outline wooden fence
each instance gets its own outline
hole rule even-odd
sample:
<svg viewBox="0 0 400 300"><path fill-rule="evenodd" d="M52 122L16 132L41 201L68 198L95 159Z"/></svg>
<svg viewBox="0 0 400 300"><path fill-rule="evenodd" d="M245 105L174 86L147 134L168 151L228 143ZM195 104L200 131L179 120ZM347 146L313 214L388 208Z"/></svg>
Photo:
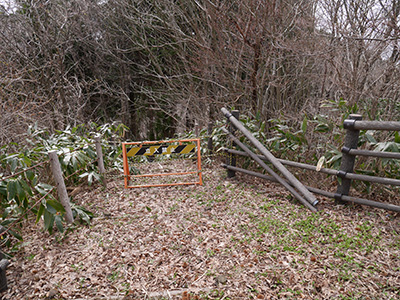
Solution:
<svg viewBox="0 0 400 300"><path fill-rule="evenodd" d="M334 193L311 187L306 186L306 189L311 192L335 199L336 203L353 203L375 207L393 211L400 212L400 206L350 196L350 188L353 180L357 180L395 186L400 186L400 180L396 179L358 174L354 174L354 167L356 156L367 156L379 158L400 159L400 153L381 152L377 151L361 150L357 150L360 130L377 130L400 131L400 122L368 121L362 121L362 115L351 114L348 119L344 121L344 127L346 131L345 141L342 150L342 159L340 169L338 170L327 168L322 168L317 170L317 167L312 165L290 161L289 160L275 159L282 165L308 170L315 171L329 175L337 176L339 184L335 193ZM236 172L240 172L268 180L277 182L281 181L275 176L270 176L240 168L236 166L236 160L235 156L240 156L255 157L247 151L224 148L228 155L227 163L222 166L228 170L228 177L234 177ZM261 161L267 161L272 163L271 158L264 155L256 155ZM230 130L229 134L234 141L234 130ZM228 117L228 122L234 124L231 117ZM235 119L238 119L238 112ZM222 112L227 116L225 111Z"/></svg>

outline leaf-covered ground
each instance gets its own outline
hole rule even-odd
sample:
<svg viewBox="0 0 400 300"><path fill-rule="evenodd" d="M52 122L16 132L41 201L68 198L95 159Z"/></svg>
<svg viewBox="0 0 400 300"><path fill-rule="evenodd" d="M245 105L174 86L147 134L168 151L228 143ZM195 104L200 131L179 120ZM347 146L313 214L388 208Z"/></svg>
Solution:
<svg viewBox="0 0 400 300"><path fill-rule="evenodd" d="M67 234L56 233L51 236L41 230L41 223L23 231L25 244L15 256L7 270L9 289L2 294L2 299L249 299L400 299L400 237L399 216L393 213L369 208L334 206L332 200L320 199L320 212L314 214L291 199L287 192L280 186L238 174L236 179L227 180L224 169L207 165L203 167L204 185L125 190L121 180L110 181L108 189L98 186L89 190L82 189L73 199L96 214L90 226L80 225Z"/></svg>

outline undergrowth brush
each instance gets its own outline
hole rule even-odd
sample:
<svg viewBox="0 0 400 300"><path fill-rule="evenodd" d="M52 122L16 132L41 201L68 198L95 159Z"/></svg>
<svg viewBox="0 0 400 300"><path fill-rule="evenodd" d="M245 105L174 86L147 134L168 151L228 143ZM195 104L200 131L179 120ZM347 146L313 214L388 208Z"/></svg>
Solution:
<svg viewBox="0 0 400 300"><path fill-rule="evenodd" d="M10 252L18 249L20 242L15 243L15 239L22 241L22 237L18 233L18 229L24 224L24 220L30 220L29 216L33 214L37 223L43 218L44 229L51 233L56 227L59 232L64 232L65 222L64 217L65 209L57 199L55 185L50 170L48 152L57 151L65 182L67 186L76 186L86 182L89 185L101 181L102 177L97 168L97 157L94 143L97 136L101 136L105 155L104 160L106 165L110 168L121 166L120 158L121 148L118 144L110 143L110 141L119 141L126 127L120 124L112 124L98 125L93 123L88 125L81 125L74 127L68 127L64 130L56 131L52 133L35 125L29 127L25 136L25 142L20 144L15 143L4 145L0 148L0 204L1 208L0 223L9 234L2 235L3 245L17 247ZM93 213L73 202L71 206L74 218L85 223L89 223Z"/></svg>

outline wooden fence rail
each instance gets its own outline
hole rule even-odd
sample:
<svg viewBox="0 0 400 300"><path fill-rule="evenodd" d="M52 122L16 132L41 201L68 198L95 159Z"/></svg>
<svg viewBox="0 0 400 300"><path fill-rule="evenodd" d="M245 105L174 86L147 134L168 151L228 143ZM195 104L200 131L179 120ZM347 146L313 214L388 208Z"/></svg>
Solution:
<svg viewBox="0 0 400 300"><path fill-rule="evenodd" d="M348 203L348 202L375 207L400 212L400 206L349 196L352 180L356 180L396 186L400 186L400 179L389 178L359 174L354 174L354 164L357 155L364 156L368 156L381 158L400 159L400 153L382 152L356 149L358 145L359 133L360 130L393 130L400 131L400 122L362 121L362 116L353 114L348 119L344 121L344 127L346 130L345 142L342 151L343 155L341 165L339 170L327 168L322 168L318 170L316 166L282 159L277 159L280 164L335 176L338 178L339 184L336 192L334 193L311 187L305 187L311 192L335 199L336 203ZM277 181L276 177L269 176L255 172L236 167L236 164L228 163L221 165L228 170L228 174L232 174L232 172L241 172L250 175L273 181ZM230 155L239 156L245 156L254 158L254 156L246 152L233 149L224 148L222 149ZM263 155L254 155L263 161L270 161L267 157ZM230 159L231 163L237 161Z"/></svg>
<svg viewBox="0 0 400 300"><path fill-rule="evenodd" d="M400 159L400 153L383 152L366 150L350 149L343 147L342 150L343 153L346 153L350 155L357 156L367 156L379 158L398 159Z"/></svg>
<svg viewBox="0 0 400 300"><path fill-rule="evenodd" d="M284 165L314 171L331 175L336 176L350 180L356 180L370 182L378 183L388 185L400 186L400 180L396 179L386 178L374 176L366 175L351 173L344 173L339 170L332 169L326 168L322 168L318 171L316 166L303 163L294 162L289 160L277 159ZM241 156L250 156L246 153L241 151L226 148L222 148L222 150L228 153ZM258 155L259 158L265 161L268 161L267 158L261 155Z"/></svg>
<svg viewBox="0 0 400 300"><path fill-rule="evenodd" d="M350 119L345 120L343 125L345 129L352 130L375 130L396 131L400 131L400 122L388 121L362 121L361 119L361 115L353 114L354 115L350 115ZM351 117L353 116L358 116L359 118L360 119L355 119Z"/></svg>

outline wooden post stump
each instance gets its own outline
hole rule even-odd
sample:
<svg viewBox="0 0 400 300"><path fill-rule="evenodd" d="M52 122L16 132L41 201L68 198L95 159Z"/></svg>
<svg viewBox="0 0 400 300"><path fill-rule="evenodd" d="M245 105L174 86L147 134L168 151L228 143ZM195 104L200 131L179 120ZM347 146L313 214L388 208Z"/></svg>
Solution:
<svg viewBox="0 0 400 300"><path fill-rule="evenodd" d="M73 216L68 195L63 177L63 175L61 167L58 158L57 152L56 151L52 151L48 153L50 159L50 163L54 180L57 188L57 191L60 203L62 204L65 210L65 219L67 223L72 223L73 221Z"/></svg>
<svg viewBox="0 0 400 300"><path fill-rule="evenodd" d="M106 172L104 165L101 142L100 137L96 137L95 140L96 151L97 157L98 167L99 171L102 176L102 180L105 187L107 187L107 181L105 176Z"/></svg>
<svg viewBox="0 0 400 300"><path fill-rule="evenodd" d="M227 161L227 165L230 165L236 167L236 155L232 154L228 154ZM235 135L236 127L232 125L228 118L228 120L227 121L229 125L228 129L231 134ZM236 173L235 171L227 169L227 177L230 178L235 177ZM233 110L232 113L233 116L238 120L239 120L239 110ZM230 145L231 148L236 144L231 140Z"/></svg>
<svg viewBox="0 0 400 300"><path fill-rule="evenodd" d="M209 122L207 128L208 141L207 146L209 154L212 154L213 152L213 142L212 137L213 127L213 123L211 122Z"/></svg>

